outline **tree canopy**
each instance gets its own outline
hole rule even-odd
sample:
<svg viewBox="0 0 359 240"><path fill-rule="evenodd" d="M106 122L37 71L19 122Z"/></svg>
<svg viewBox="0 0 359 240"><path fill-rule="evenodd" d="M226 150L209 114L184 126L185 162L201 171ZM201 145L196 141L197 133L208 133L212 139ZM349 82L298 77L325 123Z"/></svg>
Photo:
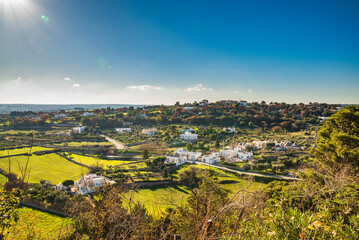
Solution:
<svg viewBox="0 0 359 240"><path fill-rule="evenodd" d="M357 173L359 170L359 106L351 105L333 115L328 119L326 121L318 133L318 138L316 141L316 148L314 149L314 153L317 157L318 161L326 165L339 168L344 164L350 164Z"/></svg>

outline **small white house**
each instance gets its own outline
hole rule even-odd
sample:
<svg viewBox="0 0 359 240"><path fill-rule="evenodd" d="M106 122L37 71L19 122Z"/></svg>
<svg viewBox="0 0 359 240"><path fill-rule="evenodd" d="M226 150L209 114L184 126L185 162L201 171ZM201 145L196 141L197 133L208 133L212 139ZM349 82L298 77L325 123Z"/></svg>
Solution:
<svg viewBox="0 0 359 240"><path fill-rule="evenodd" d="M85 112L85 114L84 112L82 116L86 116L85 117L89 116L93 116L95 115L91 112Z"/></svg>
<svg viewBox="0 0 359 240"><path fill-rule="evenodd" d="M157 131L157 129L155 128L152 128L148 129L144 129L143 128L142 133L147 135L150 136L155 135Z"/></svg>
<svg viewBox="0 0 359 240"><path fill-rule="evenodd" d="M184 140L189 141L197 140L198 136L198 134L194 134L189 132L184 132L186 133L180 134L180 138Z"/></svg>
<svg viewBox="0 0 359 240"><path fill-rule="evenodd" d="M220 162L220 154L219 152L215 152L209 155L202 156L202 161L209 164L215 164Z"/></svg>
<svg viewBox="0 0 359 240"><path fill-rule="evenodd" d="M188 152L183 149L184 148L180 148L176 150L175 153L166 155L166 163L176 163L176 167L177 166L181 165L188 161L196 161L201 157L202 153L200 152Z"/></svg>
<svg viewBox="0 0 359 240"><path fill-rule="evenodd" d="M166 157L166 161L164 162L169 163L175 163L177 167L178 166L181 165L187 162L187 156L181 156L180 154L176 153L172 154L167 154Z"/></svg>
<svg viewBox="0 0 359 240"><path fill-rule="evenodd" d="M227 147L223 149L220 149L220 156L230 161L248 161L253 158L253 153L241 151L241 148L236 148L232 149L232 148Z"/></svg>
<svg viewBox="0 0 359 240"><path fill-rule="evenodd" d="M68 116L65 114L58 114L54 115L55 119L64 119Z"/></svg>
<svg viewBox="0 0 359 240"><path fill-rule="evenodd" d="M231 128L223 128L223 131L225 131L229 133L236 133L236 129L233 127Z"/></svg>
<svg viewBox="0 0 359 240"><path fill-rule="evenodd" d="M75 127L72 129L74 134L80 134L84 132L86 127L87 126L82 126L78 127Z"/></svg>
<svg viewBox="0 0 359 240"><path fill-rule="evenodd" d="M239 159L248 161L253 158L253 153L251 152L237 152L237 158L239 158Z"/></svg>
<svg viewBox="0 0 359 240"><path fill-rule="evenodd" d="M95 192L97 189L105 185L108 185L116 183L115 182L103 176L99 176L95 174L87 174L83 176L82 176L79 181L75 182L75 185L79 193L83 194L84 195Z"/></svg>
<svg viewBox="0 0 359 240"><path fill-rule="evenodd" d="M121 134L125 132L131 132L131 128L117 128L115 129L118 133L122 133Z"/></svg>
<svg viewBox="0 0 359 240"><path fill-rule="evenodd" d="M184 107L183 109L187 111L191 111L195 109L196 108L192 106L190 107Z"/></svg>
<svg viewBox="0 0 359 240"><path fill-rule="evenodd" d="M237 153L237 151L233 149L227 148L223 148L225 149L220 149L220 156L224 158L228 159L236 157Z"/></svg>

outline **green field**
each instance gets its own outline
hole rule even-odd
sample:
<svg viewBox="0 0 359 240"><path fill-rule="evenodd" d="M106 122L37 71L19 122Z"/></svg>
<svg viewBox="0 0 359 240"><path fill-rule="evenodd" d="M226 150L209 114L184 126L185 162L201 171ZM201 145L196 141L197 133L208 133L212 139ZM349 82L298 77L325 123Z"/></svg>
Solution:
<svg viewBox="0 0 359 240"><path fill-rule="evenodd" d="M133 199L131 200L138 201L145 205L149 212L154 215L158 215L162 212L169 207L174 207L186 203L186 200L190 193L190 191L185 187L181 186L175 187L159 187L143 188L136 190L130 191L126 196L127 201L124 202L128 205L128 199Z"/></svg>
<svg viewBox="0 0 359 240"><path fill-rule="evenodd" d="M135 161L112 160L106 160L95 157L85 156L76 154L72 154L69 156L73 157L73 160L80 163L84 164L88 166L94 166L92 165L98 166L96 165L103 166L105 169L109 167L107 166L112 166L123 165L124 168L126 168L125 164L126 165L132 165L137 164L133 162Z"/></svg>
<svg viewBox="0 0 359 240"><path fill-rule="evenodd" d="M6 150L1 150L0 152L0 156L14 155L19 154L25 153L29 153L30 149L29 147L25 148L16 149ZM39 147L35 146L36 147L32 147L31 152L40 151L49 150L53 150L50 148Z"/></svg>
<svg viewBox="0 0 359 240"><path fill-rule="evenodd" d="M68 179L77 180L81 177L81 170L83 170L85 174L88 170L87 169L69 161L62 157L53 153L39 156L34 155L30 156L28 168L30 172L29 183L37 183L43 179L53 184L58 184L58 183ZM23 168L25 167L28 156L17 156L15 157L11 157L11 171L17 175L21 176L19 165ZM0 159L0 168L4 169L8 169L9 161L8 163L8 158Z"/></svg>
<svg viewBox="0 0 359 240"><path fill-rule="evenodd" d="M0 174L0 187L1 189L3 185L4 187L4 185L7 181L7 179L4 175Z"/></svg>
<svg viewBox="0 0 359 240"><path fill-rule="evenodd" d="M19 239L40 239L44 240L51 239L57 239L64 234L70 231L71 218L63 218L55 215L25 207L19 208L19 221L13 226L9 230L4 239Z"/></svg>
<svg viewBox="0 0 359 240"><path fill-rule="evenodd" d="M241 178L232 173L229 173L217 168L207 166L203 165L189 165L185 164L187 165L182 165L178 170L173 173L174 176L178 178L180 172L185 170L189 168L191 166L201 169L205 170L206 169L210 169L214 171L214 176L221 185L227 189L231 190L233 194L239 190L246 188L251 191L254 191L264 187L266 184L261 183L247 180L242 177Z"/></svg>

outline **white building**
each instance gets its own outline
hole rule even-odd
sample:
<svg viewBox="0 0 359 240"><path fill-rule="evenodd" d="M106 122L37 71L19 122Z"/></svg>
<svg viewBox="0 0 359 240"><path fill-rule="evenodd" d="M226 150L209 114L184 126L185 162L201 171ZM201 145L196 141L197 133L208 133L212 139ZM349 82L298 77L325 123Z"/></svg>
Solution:
<svg viewBox="0 0 359 240"><path fill-rule="evenodd" d="M253 153L251 152L247 152L241 151L241 148L231 148L227 147L223 149L220 149L220 156L228 160L233 162L248 161L253 158Z"/></svg>
<svg viewBox="0 0 359 240"><path fill-rule="evenodd" d="M220 156L226 159L230 159L235 157L238 151L237 151L233 149L227 148L223 148L225 149L220 149Z"/></svg>
<svg viewBox="0 0 359 240"><path fill-rule="evenodd" d="M63 119L67 117L67 115L65 114L57 114L53 116L57 119Z"/></svg>
<svg viewBox="0 0 359 240"><path fill-rule="evenodd" d="M215 164L220 162L220 153L218 152L213 152L212 154L208 155L202 156L202 161L209 164Z"/></svg>
<svg viewBox="0 0 359 240"><path fill-rule="evenodd" d="M197 140L198 136L198 134L194 134L189 132L184 132L186 133L180 134L180 138L184 140L189 141Z"/></svg>
<svg viewBox="0 0 359 240"><path fill-rule="evenodd" d="M87 174L83 176L82 176L79 181L75 182L75 185L79 193L83 194L84 195L95 192L97 189L105 185L108 185L116 183L115 182L103 176L99 176L95 174Z"/></svg>
<svg viewBox="0 0 359 240"><path fill-rule="evenodd" d="M72 129L74 134L79 134L83 133L86 127L87 126L81 126L79 127L75 127Z"/></svg>
<svg viewBox="0 0 359 240"><path fill-rule="evenodd" d="M157 130L156 128L152 128L148 129L143 129L142 132L144 134L151 136L156 134Z"/></svg>
<svg viewBox="0 0 359 240"><path fill-rule="evenodd" d="M119 133L130 132L131 132L131 128L116 128L115 130Z"/></svg>
<svg viewBox="0 0 359 240"><path fill-rule="evenodd" d="M95 115L91 112L85 112L85 114L84 112L82 116L86 116L84 117L89 116L93 116Z"/></svg>
<svg viewBox="0 0 359 240"><path fill-rule="evenodd" d="M187 111L191 111L195 109L195 107L191 107L193 106L189 107L184 107L183 109Z"/></svg>
<svg viewBox="0 0 359 240"><path fill-rule="evenodd" d="M237 152L237 156L235 156L241 160L242 160L248 161L253 158L253 153L251 152Z"/></svg>
<svg viewBox="0 0 359 240"><path fill-rule="evenodd" d="M183 149L184 148L180 148L176 150L175 153L166 155L166 163L176 163L176 167L177 166L181 165L188 161L196 161L201 157L202 153L200 152L188 152Z"/></svg>
<svg viewBox="0 0 359 240"><path fill-rule="evenodd" d="M231 128L223 128L223 131L225 131L229 133L236 133L236 129L233 127Z"/></svg>

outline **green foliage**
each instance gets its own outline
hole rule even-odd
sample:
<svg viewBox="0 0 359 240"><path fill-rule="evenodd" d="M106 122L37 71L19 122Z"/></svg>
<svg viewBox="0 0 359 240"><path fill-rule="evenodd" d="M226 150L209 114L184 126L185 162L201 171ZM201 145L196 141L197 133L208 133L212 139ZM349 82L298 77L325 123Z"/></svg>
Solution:
<svg viewBox="0 0 359 240"><path fill-rule="evenodd" d="M18 219L17 209L20 203L19 197L21 193L19 190L13 189L15 190L4 192L6 191L0 190L0 239L2 239L4 235L6 229L7 229L13 225Z"/></svg>
<svg viewBox="0 0 359 240"><path fill-rule="evenodd" d="M351 105L333 115L327 120L318 133L319 138L316 141L316 148L314 149L314 153L319 161L324 164L338 168L345 164L351 164L355 171L359 172L359 106Z"/></svg>
<svg viewBox="0 0 359 240"><path fill-rule="evenodd" d="M201 172L198 168L193 167L189 167L188 169L181 172L180 171L179 178L179 183L183 185L191 188L198 187L201 180L202 179Z"/></svg>

